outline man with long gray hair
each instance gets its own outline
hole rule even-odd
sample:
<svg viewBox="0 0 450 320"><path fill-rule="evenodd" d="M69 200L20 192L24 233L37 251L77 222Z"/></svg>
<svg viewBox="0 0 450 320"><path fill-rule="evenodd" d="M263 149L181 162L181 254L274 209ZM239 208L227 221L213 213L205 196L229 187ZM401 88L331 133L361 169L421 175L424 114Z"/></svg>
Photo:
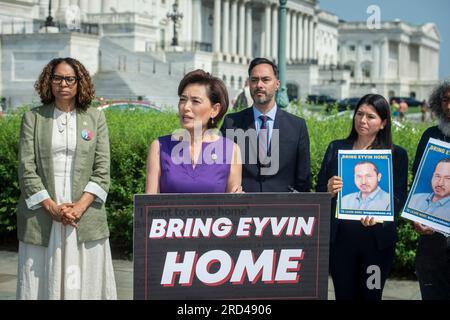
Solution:
<svg viewBox="0 0 450 320"><path fill-rule="evenodd" d="M419 281L422 298L425 300L435 300L450 299L450 237L414 221L415 230L420 234L419 243L416 255L416 271ZM417 148L416 155L413 166L413 175L415 176L421 159L429 139L433 138L450 143L450 81L444 81L434 89L429 99L429 105L432 111L438 117L438 126L434 126L427 129L423 134Z"/></svg>

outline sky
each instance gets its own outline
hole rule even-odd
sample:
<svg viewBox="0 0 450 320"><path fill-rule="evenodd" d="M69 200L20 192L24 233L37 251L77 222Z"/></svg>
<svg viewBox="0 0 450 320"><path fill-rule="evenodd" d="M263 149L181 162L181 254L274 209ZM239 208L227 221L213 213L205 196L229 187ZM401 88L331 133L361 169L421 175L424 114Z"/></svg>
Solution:
<svg viewBox="0 0 450 320"><path fill-rule="evenodd" d="M320 0L320 8L335 14L341 19L347 21L366 21L370 14L367 13L367 8L371 5L376 5L380 7L381 17L381 21L393 21L397 18L405 22L418 25L429 22L435 23L441 36L439 71L439 77L441 80L450 79L450 0Z"/></svg>

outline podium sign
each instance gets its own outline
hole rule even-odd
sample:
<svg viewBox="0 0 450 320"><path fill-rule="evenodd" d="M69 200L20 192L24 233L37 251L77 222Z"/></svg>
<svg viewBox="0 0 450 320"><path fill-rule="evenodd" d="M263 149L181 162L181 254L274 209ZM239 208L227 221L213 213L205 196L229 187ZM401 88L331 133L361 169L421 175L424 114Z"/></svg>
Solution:
<svg viewBox="0 0 450 320"><path fill-rule="evenodd" d="M178 299L327 299L328 283L330 209L330 198L328 193L246 193L242 194L182 194L134 195L134 299Z"/></svg>

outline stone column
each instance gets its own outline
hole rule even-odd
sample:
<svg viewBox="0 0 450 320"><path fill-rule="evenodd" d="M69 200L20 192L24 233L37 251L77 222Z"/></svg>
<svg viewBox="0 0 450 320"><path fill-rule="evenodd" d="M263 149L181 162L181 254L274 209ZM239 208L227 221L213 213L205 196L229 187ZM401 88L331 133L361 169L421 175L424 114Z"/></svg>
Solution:
<svg viewBox="0 0 450 320"><path fill-rule="evenodd" d="M297 43L297 33L298 29L297 25L298 21L297 16L297 12L294 11L292 17L291 21L292 37L292 44L290 48L291 52L291 58L294 62L298 60Z"/></svg>
<svg viewBox="0 0 450 320"><path fill-rule="evenodd" d="M355 81L358 83L362 82L363 78L362 69L362 50L363 50L361 41L356 44L356 54L355 73Z"/></svg>
<svg viewBox="0 0 450 320"><path fill-rule="evenodd" d="M221 43L220 45L221 39L221 0L215 0L214 3L214 31L213 48L213 52L218 54L221 50Z"/></svg>
<svg viewBox="0 0 450 320"><path fill-rule="evenodd" d="M111 11L111 0L102 0L102 8L101 12L104 13L110 13ZM93 0L90 1L93 2Z"/></svg>
<svg viewBox="0 0 450 320"><path fill-rule="evenodd" d="M223 22L222 29L223 27L222 38L223 42L222 43L222 51L225 55L229 53L229 3L230 5L229 0L223 0Z"/></svg>
<svg viewBox="0 0 450 320"><path fill-rule="evenodd" d="M231 54L236 55L237 53L237 33L238 21L237 4L237 0L230 0L232 1L231 6Z"/></svg>
<svg viewBox="0 0 450 320"><path fill-rule="evenodd" d="M308 20L309 19L307 15L306 14L303 18L303 25L302 23L303 31L303 45L302 60L303 58L306 62L309 58L309 51L308 43L309 33L308 29L309 25Z"/></svg>
<svg viewBox="0 0 450 320"><path fill-rule="evenodd" d="M239 39L238 52L240 56L244 56L245 54L245 34L246 36L245 27L245 4L242 0L240 3L239 1Z"/></svg>
<svg viewBox="0 0 450 320"><path fill-rule="evenodd" d="M192 22L193 22L192 31L192 40L194 43L197 42L201 42L202 40L201 35L202 37L202 28L201 19L196 19L194 18ZM193 17L201 17L202 12L201 11L201 0L192 0L192 11Z"/></svg>
<svg viewBox="0 0 450 320"><path fill-rule="evenodd" d="M371 71L371 80L373 81L378 79L379 78L380 62L380 46L378 42L374 42L373 45L373 59Z"/></svg>
<svg viewBox="0 0 450 320"><path fill-rule="evenodd" d="M398 71L398 79L400 80L409 78L409 70L408 65L410 61L410 53L408 44L403 42L399 42L399 47L398 58L399 56L398 63L399 66Z"/></svg>
<svg viewBox="0 0 450 320"><path fill-rule="evenodd" d="M313 59L315 58L314 51L314 41L315 43L314 36L315 32L314 31L314 23L312 15L309 19L309 59Z"/></svg>
<svg viewBox="0 0 450 320"><path fill-rule="evenodd" d="M65 22L65 18L66 10L68 7L70 3L69 4L69 0L60 0L59 3L58 10L56 10L56 19L62 21L60 22ZM53 1L52 3L52 8L53 6Z"/></svg>
<svg viewBox="0 0 450 320"><path fill-rule="evenodd" d="M49 0L40 0L39 3L39 18L45 20L48 15Z"/></svg>
<svg viewBox="0 0 450 320"><path fill-rule="evenodd" d="M272 30L271 41L272 53L272 57L277 60L278 52L278 7L279 6L275 5L272 8Z"/></svg>
<svg viewBox="0 0 450 320"><path fill-rule="evenodd" d="M91 0L90 2L89 0L89 13L100 13L101 11L101 2L99 1L95 1Z"/></svg>
<svg viewBox="0 0 450 320"><path fill-rule="evenodd" d="M291 61L291 28L292 30L291 19L292 11L288 9L287 11L286 20L286 59L287 63L290 63Z"/></svg>
<svg viewBox="0 0 450 320"><path fill-rule="evenodd" d="M86 19L86 14L89 13L89 0L80 0L79 5L82 16L85 21Z"/></svg>
<svg viewBox="0 0 450 320"><path fill-rule="evenodd" d="M252 37L253 28L252 25L252 10L251 3L248 3L248 5L246 11L246 30L245 35L246 33L246 56L249 58L253 57Z"/></svg>
<svg viewBox="0 0 450 320"><path fill-rule="evenodd" d="M389 52L389 43L387 39L384 39L381 44L381 51L380 58L381 62L380 67L380 79L386 79L387 77L388 68Z"/></svg>
<svg viewBox="0 0 450 320"><path fill-rule="evenodd" d="M317 32L318 34L317 26L317 22L314 22L313 27L314 25L313 37L313 41L312 45L313 49L312 48L313 54L313 58L317 60L318 60L317 47Z"/></svg>
<svg viewBox="0 0 450 320"><path fill-rule="evenodd" d="M303 40L304 42L303 33L304 14L299 13L296 18L297 22L297 29L296 27L297 33L297 37L295 41L296 43L297 49L297 53L296 60L301 61L303 58L303 49L304 45Z"/></svg>
<svg viewBox="0 0 450 320"><path fill-rule="evenodd" d="M265 8L265 44L264 57L269 58L270 60L271 50L271 24L272 26L271 19L271 7L268 3Z"/></svg>

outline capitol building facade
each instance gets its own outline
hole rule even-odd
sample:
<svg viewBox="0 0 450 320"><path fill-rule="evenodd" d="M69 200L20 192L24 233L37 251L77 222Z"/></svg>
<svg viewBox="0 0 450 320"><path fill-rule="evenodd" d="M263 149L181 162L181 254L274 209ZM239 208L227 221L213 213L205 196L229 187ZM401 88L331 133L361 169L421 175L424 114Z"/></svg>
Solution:
<svg viewBox="0 0 450 320"><path fill-rule="evenodd" d="M0 0L0 96L5 97L10 108L37 100L32 87L44 65L52 58L66 56L77 58L89 69L97 88L97 95L109 99L137 99L141 97L162 105L177 105L176 89L184 73L200 67L223 79L229 89L231 98L242 88L247 77L248 63L255 57L265 57L276 61L278 50L278 0L177 0L178 8L174 13L174 0L52 0L50 13L56 26L45 27L45 21L49 15L49 0ZM424 100L438 80L440 37L437 28L432 22L421 25L400 21L382 22L376 29L368 28L366 22L343 22L333 13L321 10L319 0L289 0L287 4L286 52L287 68L286 79L290 98L303 100L310 94L326 94L336 98L357 97L370 92L377 92L385 96L412 96ZM167 13L179 16L176 26L178 44L174 45L174 22Z"/></svg>

